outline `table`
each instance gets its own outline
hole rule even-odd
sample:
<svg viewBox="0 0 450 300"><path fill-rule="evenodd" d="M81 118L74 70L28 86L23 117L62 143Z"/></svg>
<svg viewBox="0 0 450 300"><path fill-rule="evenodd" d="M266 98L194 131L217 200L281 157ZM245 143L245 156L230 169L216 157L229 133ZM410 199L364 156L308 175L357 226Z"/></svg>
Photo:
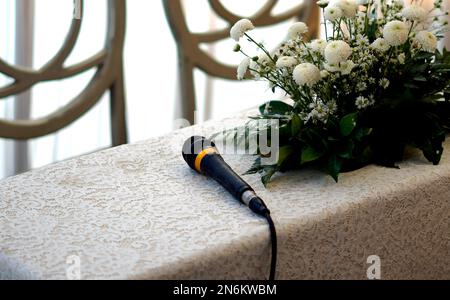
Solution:
<svg viewBox="0 0 450 300"><path fill-rule="evenodd" d="M231 126L244 123L249 112L220 122L210 122L139 143L111 149L59 163L0 181L0 279L72 279L74 274L83 279L266 279L269 270L270 244L267 224L233 199L212 181L196 174L187 167L180 154L183 141L194 133L208 135L225 124ZM450 142L447 142L442 164L434 167L418 155L401 164L400 171L373 166L342 175L339 185L318 171L299 171L277 176L267 190L263 187L257 175L245 177L268 204L278 229L279 241L278 279L367 279L368 257L376 254L381 260L381 275L383 279L450 279ZM242 174L252 164L252 156L227 156L226 160Z"/></svg>

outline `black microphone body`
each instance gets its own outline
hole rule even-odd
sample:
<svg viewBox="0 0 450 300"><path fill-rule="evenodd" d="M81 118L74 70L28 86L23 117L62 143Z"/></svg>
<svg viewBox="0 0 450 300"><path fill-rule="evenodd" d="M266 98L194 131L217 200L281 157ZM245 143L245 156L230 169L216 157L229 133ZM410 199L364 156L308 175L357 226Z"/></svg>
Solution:
<svg viewBox="0 0 450 300"><path fill-rule="evenodd" d="M255 213L264 217L268 213L270 213L263 201L257 196L252 188L240 177L239 177L223 159L219 154L213 154L205 157L203 159L201 167L205 174L213 179L220 184L232 194L237 199L242 203L246 205Z"/></svg>
<svg viewBox="0 0 450 300"><path fill-rule="evenodd" d="M217 150L213 142L203 137L195 136L186 141L183 148L183 157L190 167L196 171L205 175L213 179L220 184L238 200L242 203L248 206L251 210L257 214L265 217L270 212L261 198L259 198L249 184L233 171L231 167L227 164Z"/></svg>

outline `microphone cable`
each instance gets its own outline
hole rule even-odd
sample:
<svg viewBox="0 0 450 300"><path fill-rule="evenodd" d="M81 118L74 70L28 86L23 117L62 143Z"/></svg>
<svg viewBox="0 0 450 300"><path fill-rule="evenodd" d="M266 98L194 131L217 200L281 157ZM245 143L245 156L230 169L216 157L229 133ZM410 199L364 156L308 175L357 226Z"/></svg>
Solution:
<svg viewBox="0 0 450 300"><path fill-rule="evenodd" d="M239 201L256 214L266 219L270 229L271 249L271 259L269 280L274 281L276 277L277 261L277 235L275 226L270 211L264 202L247 183L234 172L231 167L227 164L219 153L213 142L201 136L193 136L184 142L182 153L184 159L191 168L200 174L203 174L213 179L223 186L227 190Z"/></svg>
<svg viewBox="0 0 450 300"><path fill-rule="evenodd" d="M274 281L276 277L277 259L277 234L275 225L271 216L270 212L267 212L264 217L267 221L269 225L271 242L271 246L272 250L271 251L271 263L270 270L269 281Z"/></svg>

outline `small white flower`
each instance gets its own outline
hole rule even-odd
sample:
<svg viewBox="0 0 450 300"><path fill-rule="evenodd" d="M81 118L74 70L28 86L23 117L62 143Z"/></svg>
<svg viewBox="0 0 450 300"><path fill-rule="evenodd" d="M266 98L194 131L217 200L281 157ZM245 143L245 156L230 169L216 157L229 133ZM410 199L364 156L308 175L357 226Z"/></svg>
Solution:
<svg viewBox="0 0 450 300"><path fill-rule="evenodd" d="M237 79L239 80L243 80L245 76L246 72L247 72L250 65L251 61L249 58L245 58L239 65L237 71Z"/></svg>
<svg viewBox="0 0 450 300"><path fill-rule="evenodd" d="M307 113L306 121L310 121L310 120L314 123L321 122L325 124L328 122L329 116L335 111L332 111L328 105L324 104L321 100L317 100L317 101L310 104L309 107L311 110L308 115ZM337 107L335 103L334 103L330 105L332 109L337 109Z"/></svg>
<svg viewBox="0 0 450 300"><path fill-rule="evenodd" d="M357 108L361 110L366 108L374 104L374 102L367 98L362 96L358 96L355 102L355 106L356 104Z"/></svg>
<svg viewBox="0 0 450 300"><path fill-rule="evenodd" d="M387 89L390 85L390 81L386 78L384 78L380 80L380 85L383 89Z"/></svg>
<svg viewBox="0 0 450 300"><path fill-rule="evenodd" d="M341 8L328 6L325 10L324 13L325 20L327 20L331 22L333 22L342 17L343 15L343 11L340 9Z"/></svg>
<svg viewBox="0 0 450 300"><path fill-rule="evenodd" d="M250 71L253 77L254 76L257 80L260 76L260 74L256 71L260 71L265 72L265 68L269 65L270 61L271 61L267 54L263 53L260 53L258 56L251 60L250 65Z"/></svg>
<svg viewBox="0 0 450 300"><path fill-rule="evenodd" d="M399 63L403 65L404 63L405 65L405 61L406 57L405 53L400 53L402 54L398 55L398 59Z"/></svg>
<svg viewBox="0 0 450 300"><path fill-rule="evenodd" d="M435 52L438 44L438 41L436 37L433 33L426 31L422 31L418 32L415 38L424 51L430 52L433 53Z"/></svg>
<svg viewBox="0 0 450 300"><path fill-rule="evenodd" d="M359 34L358 33L356 40L357 38L357 45L360 46L365 47L363 46L368 46L369 44L369 40L366 36Z"/></svg>
<svg viewBox="0 0 450 300"><path fill-rule="evenodd" d="M327 107L328 107L330 113L332 114L336 112L338 108L337 103L335 101L331 101L327 103Z"/></svg>
<svg viewBox="0 0 450 300"><path fill-rule="evenodd" d="M302 63L295 68L293 72L293 77L296 83L300 86L306 86L304 85L311 87L321 80L321 76L320 71L316 66L310 63Z"/></svg>
<svg viewBox="0 0 450 300"><path fill-rule="evenodd" d="M321 54L324 55L325 49L327 45L327 41L319 39L315 39L310 43L310 47L313 51Z"/></svg>
<svg viewBox="0 0 450 300"><path fill-rule="evenodd" d="M247 19L243 19L239 21L231 28L230 33L231 38L238 42L244 35L247 32L254 29L255 28L251 21Z"/></svg>
<svg viewBox="0 0 450 300"><path fill-rule="evenodd" d="M405 43L408 39L408 29L407 25L403 22L399 21L391 21L384 26L383 33L384 38L389 45L394 46L399 46Z"/></svg>
<svg viewBox="0 0 450 300"><path fill-rule="evenodd" d="M308 30L308 26L304 23L302 22L299 22L295 23L289 28L288 33L288 38L291 39L295 39L300 36L307 33L309 29Z"/></svg>
<svg viewBox="0 0 450 300"><path fill-rule="evenodd" d="M339 69L342 75L349 75L355 67L356 66L354 62L350 60L349 60L345 62L342 62L338 65L340 65Z"/></svg>
<svg viewBox="0 0 450 300"><path fill-rule="evenodd" d="M356 85L358 91L361 92L367 90L367 84L365 82L361 81L357 83L357 87Z"/></svg>
<svg viewBox="0 0 450 300"><path fill-rule="evenodd" d="M298 64L298 62L294 57L286 56L282 56L277 60L276 67L279 69L285 68L289 68L294 66Z"/></svg>
<svg viewBox="0 0 450 300"><path fill-rule="evenodd" d="M324 8L328 6L329 2L329 0L319 0L318 2L317 0L317 5L322 8Z"/></svg>
<svg viewBox="0 0 450 300"><path fill-rule="evenodd" d="M427 14L426 10L422 7L418 5L414 4L413 4L404 8L401 13L404 18L410 21L412 21L421 22L425 20L427 16Z"/></svg>
<svg viewBox="0 0 450 300"><path fill-rule="evenodd" d="M334 41L328 44L326 48L325 49L325 57L328 63L333 64L337 64L341 62L345 61L350 57L352 53L352 49L346 42L338 40L339 41Z"/></svg>

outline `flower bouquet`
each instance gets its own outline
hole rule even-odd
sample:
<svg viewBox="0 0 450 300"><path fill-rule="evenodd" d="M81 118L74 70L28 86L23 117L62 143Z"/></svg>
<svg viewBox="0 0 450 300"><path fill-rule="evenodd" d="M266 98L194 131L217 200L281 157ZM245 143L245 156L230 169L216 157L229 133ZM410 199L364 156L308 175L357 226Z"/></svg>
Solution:
<svg viewBox="0 0 450 300"><path fill-rule="evenodd" d="M412 147L420 149L428 160L434 164L439 164L443 151L443 143L450 128L450 52L437 50L439 42L449 28L448 13L443 11L443 0L436 0L431 12L421 6L421 1L415 1L406 7L401 0L322 0L317 2L323 12L326 39L306 40L308 28L303 22L296 23L290 28L285 41L273 51L269 51L263 44L255 41L248 32L255 28L249 19L240 20L231 28L231 37L237 41L234 51L242 53L245 57L237 71L238 79L250 78L267 81L273 91L280 90L292 99L292 105L279 101L272 101L260 107L260 114L251 120L276 120L280 136L277 163L269 165L261 163L262 153L257 153L258 157L248 174L261 173L264 185L268 183L275 173L307 167L323 170L337 181L340 173L357 169L373 163L392 168L404 158L405 148ZM259 54L248 54L240 42L244 39L257 46ZM244 126L251 131L252 121Z"/></svg>

